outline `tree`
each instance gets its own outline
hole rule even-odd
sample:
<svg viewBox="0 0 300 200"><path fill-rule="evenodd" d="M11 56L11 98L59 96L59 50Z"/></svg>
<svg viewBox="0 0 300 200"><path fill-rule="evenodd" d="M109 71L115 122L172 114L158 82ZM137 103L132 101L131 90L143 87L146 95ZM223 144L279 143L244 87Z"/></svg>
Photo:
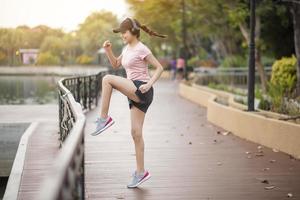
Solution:
<svg viewBox="0 0 300 200"><path fill-rule="evenodd" d="M297 59L297 78L296 93L298 97L300 94L300 2L294 1L290 1L290 9L293 16L294 32L294 36L295 48Z"/></svg>
<svg viewBox="0 0 300 200"><path fill-rule="evenodd" d="M77 34L80 40L81 46L85 54L90 55L94 55L101 46L102 48L102 44L105 40L109 39L112 40L119 39L118 35L112 32L112 29L119 26L118 22L117 17L110 12L104 11L103 10L98 12L93 12L92 14L87 17L83 23L79 25L79 29L77 32ZM120 49L122 40L116 40L119 42L115 43L114 48Z"/></svg>

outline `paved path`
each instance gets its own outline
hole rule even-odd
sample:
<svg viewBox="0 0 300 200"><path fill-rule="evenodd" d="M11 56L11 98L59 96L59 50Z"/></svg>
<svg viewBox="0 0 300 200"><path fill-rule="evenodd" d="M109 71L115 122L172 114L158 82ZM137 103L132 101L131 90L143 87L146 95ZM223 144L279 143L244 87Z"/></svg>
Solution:
<svg viewBox="0 0 300 200"><path fill-rule="evenodd" d="M206 109L180 97L177 92L177 84L166 80L159 80L154 86L154 99L147 113L144 125L145 157L145 168L150 170L152 177L138 188L134 189L127 189L126 185L131 179L130 174L135 168L135 158L134 145L130 132L130 114L126 97L115 90L111 99L110 115L115 119L116 123L100 135L96 136L88 135L94 128L93 121L98 113L100 108L87 113L85 162L86 182L86 199L131 199L135 200L162 199L207 199L230 200L248 200L286 199L288 193L292 193L294 199L300 199L300 161L290 159L288 155L278 152L274 152L266 147L261 147L257 144L241 139L231 134L227 135L219 134L225 131L208 122L206 116ZM275 186L275 188L267 190L267 186ZM266 179L270 184L261 182Z"/></svg>
<svg viewBox="0 0 300 200"><path fill-rule="evenodd" d="M26 123L39 122L36 128L31 135L28 141L28 144L25 156L24 166L22 174L21 181L18 194L18 198L23 200L27 199L32 200L34 196L37 192L46 174L50 169L56 156L59 151L59 147L58 120L58 105L11 105L7 106L0 106L0 123Z"/></svg>

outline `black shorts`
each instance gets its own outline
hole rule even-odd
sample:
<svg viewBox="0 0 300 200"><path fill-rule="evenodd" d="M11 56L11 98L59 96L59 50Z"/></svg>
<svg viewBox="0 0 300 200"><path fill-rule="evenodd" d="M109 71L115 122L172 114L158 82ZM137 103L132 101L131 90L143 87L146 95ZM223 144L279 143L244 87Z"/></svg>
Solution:
<svg viewBox="0 0 300 200"><path fill-rule="evenodd" d="M148 108L152 102L153 101L153 97L154 91L153 93L153 89L152 85L151 87L147 92L143 93L138 89L140 86L141 85L146 83L148 83L140 80L132 80L134 84L137 88L136 90L135 93L139 98L141 102L136 102L132 100L127 97L129 105L129 109L131 109L132 105L136 106L138 108L145 113L146 113Z"/></svg>

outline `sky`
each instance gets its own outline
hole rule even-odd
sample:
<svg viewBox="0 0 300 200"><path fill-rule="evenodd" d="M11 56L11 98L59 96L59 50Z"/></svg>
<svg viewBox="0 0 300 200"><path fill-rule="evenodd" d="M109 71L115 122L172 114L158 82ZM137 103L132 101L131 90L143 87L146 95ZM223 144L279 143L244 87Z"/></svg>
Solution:
<svg viewBox="0 0 300 200"><path fill-rule="evenodd" d="M78 25L84 21L86 17L94 11L98 11L102 9L113 12L121 20L126 17L130 17L132 16L129 12L128 6L124 0L0 0L0 27L15 27L21 25L26 25L31 27L42 24L49 26L53 28L61 28L67 32L77 29Z"/></svg>

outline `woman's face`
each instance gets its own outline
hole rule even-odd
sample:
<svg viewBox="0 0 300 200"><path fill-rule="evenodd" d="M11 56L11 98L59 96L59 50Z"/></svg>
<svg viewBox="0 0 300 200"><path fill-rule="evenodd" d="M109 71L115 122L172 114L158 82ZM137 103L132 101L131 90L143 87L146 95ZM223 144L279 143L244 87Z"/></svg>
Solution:
<svg viewBox="0 0 300 200"><path fill-rule="evenodd" d="M136 36L132 34L129 30L126 30L126 32L121 32L121 36L123 40L124 43L126 44L131 42L131 40L132 42L135 36L136 38Z"/></svg>

